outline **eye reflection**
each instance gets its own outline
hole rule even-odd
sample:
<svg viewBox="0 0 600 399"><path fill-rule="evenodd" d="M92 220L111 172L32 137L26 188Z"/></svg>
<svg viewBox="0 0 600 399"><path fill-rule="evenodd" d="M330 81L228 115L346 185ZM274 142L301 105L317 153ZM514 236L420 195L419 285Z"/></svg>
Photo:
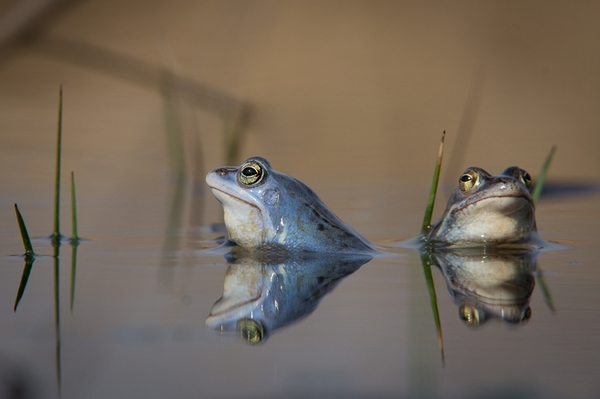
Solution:
<svg viewBox="0 0 600 399"><path fill-rule="evenodd" d="M255 345L259 344L263 341L264 335L264 327L258 322L252 319L242 319L238 322L237 326L240 337L247 343L251 345Z"/></svg>
<svg viewBox="0 0 600 399"><path fill-rule="evenodd" d="M459 307L459 317L462 321L471 326L478 326L480 323L479 310L472 306L467 304L464 304Z"/></svg>

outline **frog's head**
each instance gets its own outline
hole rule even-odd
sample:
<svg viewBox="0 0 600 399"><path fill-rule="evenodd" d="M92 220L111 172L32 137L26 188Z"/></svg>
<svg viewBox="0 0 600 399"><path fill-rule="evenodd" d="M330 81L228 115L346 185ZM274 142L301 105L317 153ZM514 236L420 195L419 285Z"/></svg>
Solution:
<svg viewBox="0 0 600 399"><path fill-rule="evenodd" d="M253 248L273 237L277 221L272 218L276 216L274 210L279 206L280 192L270 164L266 159L259 157L254 157L247 160L239 167L223 167L215 169L207 175L206 180L214 195L223 204L225 223L231 240L242 246Z"/></svg>
<svg viewBox="0 0 600 399"><path fill-rule="evenodd" d="M216 198L223 204L224 218L230 240L242 247L251 250L259 248L278 248L322 252L367 252L371 250L370 244L356 232L342 222L327 208L310 188L295 178L275 171L266 159L259 157L252 157L244 161L240 167L223 167L215 169L207 174L206 181Z"/></svg>
<svg viewBox="0 0 600 399"><path fill-rule="evenodd" d="M488 244L504 244L519 243L529 238L536 229L534 213L534 204L529 191L531 184L531 177L527 172L517 166L512 166L503 171L500 175L495 176L478 167L470 167L460 176L457 187L448 201L447 207L440 221L434 225L429 236L431 240L445 244L462 246Z"/></svg>

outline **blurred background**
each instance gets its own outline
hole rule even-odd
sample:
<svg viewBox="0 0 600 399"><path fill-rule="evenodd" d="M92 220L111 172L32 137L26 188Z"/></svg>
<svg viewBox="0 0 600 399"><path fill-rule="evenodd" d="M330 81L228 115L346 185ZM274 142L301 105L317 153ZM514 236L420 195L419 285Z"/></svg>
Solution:
<svg viewBox="0 0 600 399"><path fill-rule="evenodd" d="M201 137L205 171L224 163L222 132L226 124L239 124L245 135L236 163L255 153L267 157L277 168L304 179L317 175L328 180L428 179L442 130L448 133L447 161L452 163L451 180L466 166L477 165L496 173L510 164L537 169L553 143L559 146L552 178L584 180L600 177L600 159L595 155L600 146L599 125L600 4L593 1L400 1L396 2L346 1L184 1L4 0L1 5L0 132L3 147L28 156L28 164L39 159L53 140L58 86L64 85L66 145L76 148L81 162L122 169L135 168L138 156L165 157L152 146L161 140L165 122L161 97L162 72L172 73L185 110L185 127ZM460 133L471 138L452 148ZM3 168L11 166L4 155Z"/></svg>
<svg viewBox="0 0 600 399"><path fill-rule="evenodd" d="M496 174L509 165L519 165L536 175L552 144L559 148L549 178L569 183L588 183L600 179L599 135L600 67L600 4L593 1L400 1L396 2L346 1L171 1L4 0L0 9L0 138L2 145L0 182L7 192L52 187L51 173L54 155L58 88L64 88L64 167L82 176L94 196L160 190L161 183L169 179L167 171L182 161L200 191L206 171L225 164L238 164L251 154L267 157L275 168L305 181L319 192L325 187L357 185L357 190L371 191L367 184L402 186L405 196L417 190L424 205L441 131L447 132L442 196L437 199L443 203L463 168L476 165ZM177 148L184 148L185 157L177 157ZM408 227L412 232L420 223L416 220Z"/></svg>

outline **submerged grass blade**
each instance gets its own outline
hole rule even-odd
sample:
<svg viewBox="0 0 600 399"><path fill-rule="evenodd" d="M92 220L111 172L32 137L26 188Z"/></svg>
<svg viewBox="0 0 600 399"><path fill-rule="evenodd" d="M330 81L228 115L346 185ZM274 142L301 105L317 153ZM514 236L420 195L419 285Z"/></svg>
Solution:
<svg viewBox="0 0 600 399"><path fill-rule="evenodd" d="M556 150L556 146L553 146L551 149L544 162L538 178L533 189L532 196L534 203L537 203L541 194L550 165L553 157Z"/></svg>
<svg viewBox="0 0 600 399"><path fill-rule="evenodd" d="M62 130L62 120L63 98L63 91L61 85L59 93L58 125L57 130L57 145L56 164L55 187L55 196L54 219L54 227L52 237L53 245L59 245L61 237L60 230L60 180L61 164Z"/></svg>
<svg viewBox="0 0 600 399"><path fill-rule="evenodd" d="M431 224L431 220L436 197L437 190L441 168L445 135L445 131L444 130L441 140L439 148L438 155L433 177L426 209L421 230L421 234L424 235Z"/></svg>
<svg viewBox="0 0 600 399"><path fill-rule="evenodd" d="M548 286L547 286L542 272L538 266L536 266L536 272L535 276L537 285L539 285L541 291L545 302L547 306L553 314L555 312L555 308L553 302Z"/></svg>
<svg viewBox="0 0 600 399"><path fill-rule="evenodd" d="M35 256L34 250L23 218L18 208L17 204L15 204L15 209L17 217L18 223L22 238L25 249L25 255L27 258Z"/></svg>
<svg viewBox="0 0 600 399"><path fill-rule="evenodd" d="M76 280L76 270L77 254L78 242L76 241L72 243L71 265L70 300L70 308L71 312L73 311L74 303Z"/></svg>
<svg viewBox="0 0 600 399"><path fill-rule="evenodd" d="M32 268L35 258L33 257L26 257L25 264L22 275L17 294L14 305L14 311L16 311L19 303L23 296Z"/></svg>
<svg viewBox="0 0 600 399"><path fill-rule="evenodd" d="M431 303L432 311L436 327L439 349L440 347L441 358L443 366L445 366L445 358L443 340L442 329L437 303L437 299L433 277L431 271L431 264L427 258L427 254L423 253L421 255L421 259L426 281Z"/></svg>
<svg viewBox="0 0 600 399"><path fill-rule="evenodd" d="M75 173L71 172L71 207L72 213L71 211L72 221L72 235L71 239L73 245L77 245L79 240L77 230L77 220L76 201L75 182L74 178L74 174Z"/></svg>
<svg viewBox="0 0 600 399"><path fill-rule="evenodd" d="M54 248L54 292L55 314L55 344L56 354L55 352L56 360L56 372L58 395L60 398L61 394L62 379L61 358L61 345L60 322L60 289L59 285L60 277L59 250L59 246L55 245Z"/></svg>

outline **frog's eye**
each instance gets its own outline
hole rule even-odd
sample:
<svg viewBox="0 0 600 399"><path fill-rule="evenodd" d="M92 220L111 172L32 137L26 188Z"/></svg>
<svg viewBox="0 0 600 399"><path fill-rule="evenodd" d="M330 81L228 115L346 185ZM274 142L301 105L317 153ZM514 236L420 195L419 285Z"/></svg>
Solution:
<svg viewBox="0 0 600 399"><path fill-rule="evenodd" d="M238 179L243 185L254 185L259 183L263 179L264 175L264 171L261 165L253 160L242 165L239 170Z"/></svg>
<svg viewBox="0 0 600 399"><path fill-rule="evenodd" d="M532 180L530 174L524 170L521 170L520 177L521 182L527 187L529 188L531 186L532 182Z"/></svg>
<svg viewBox="0 0 600 399"><path fill-rule="evenodd" d="M470 170L466 172L459 178L459 188L461 191L465 191L469 190L478 184L479 177L478 173L472 170Z"/></svg>
<svg viewBox="0 0 600 399"><path fill-rule="evenodd" d="M526 322L531 318L532 312L530 308L528 307L522 312L520 320L522 322Z"/></svg>
<svg viewBox="0 0 600 399"><path fill-rule="evenodd" d="M459 318L468 325L473 326L477 326L481 323L478 309L468 304L464 304L459 307Z"/></svg>
<svg viewBox="0 0 600 399"><path fill-rule="evenodd" d="M262 325L258 322L252 319L240 319L237 324L237 328L241 338L247 343L251 345L256 345L261 343L265 339L264 333L264 329Z"/></svg>

